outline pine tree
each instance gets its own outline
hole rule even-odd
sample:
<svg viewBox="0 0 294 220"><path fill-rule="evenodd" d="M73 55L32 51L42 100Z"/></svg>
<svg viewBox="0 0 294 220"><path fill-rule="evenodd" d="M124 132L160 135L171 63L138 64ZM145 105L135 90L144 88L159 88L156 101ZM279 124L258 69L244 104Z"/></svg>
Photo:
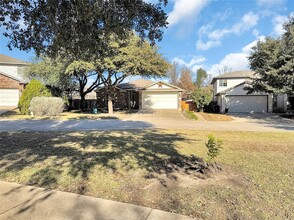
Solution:
<svg viewBox="0 0 294 220"><path fill-rule="evenodd" d="M249 57L250 67L256 74L254 78L250 84L246 88L250 93L255 92L271 92L277 94L287 93L291 94L294 90L294 17L290 17L288 22L284 25L285 33L281 37L277 39L270 38L266 38L264 42L259 41L256 46L252 48L253 50Z"/></svg>

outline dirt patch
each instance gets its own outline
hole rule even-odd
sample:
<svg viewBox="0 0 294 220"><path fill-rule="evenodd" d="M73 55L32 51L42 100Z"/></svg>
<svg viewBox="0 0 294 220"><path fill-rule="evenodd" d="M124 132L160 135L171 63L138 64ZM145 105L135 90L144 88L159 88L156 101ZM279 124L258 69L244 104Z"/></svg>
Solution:
<svg viewBox="0 0 294 220"><path fill-rule="evenodd" d="M183 187L213 185L226 185L239 176L235 174L230 170L223 170L223 165L216 163L206 163L203 159L198 159L198 161L193 165L189 167L175 169L173 172L168 173L150 173L144 177L153 181L150 184L144 187L144 189L157 189L163 187L172 188L176 186L179 187Z"/></svg>

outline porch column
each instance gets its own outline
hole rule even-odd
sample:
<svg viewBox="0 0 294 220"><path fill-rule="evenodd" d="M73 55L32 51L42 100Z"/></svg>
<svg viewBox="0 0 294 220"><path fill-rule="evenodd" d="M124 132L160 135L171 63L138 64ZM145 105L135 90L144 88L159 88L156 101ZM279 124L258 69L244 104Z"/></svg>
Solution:
<svg viewBox="0 0 294 220"><path fill-rule="evenodd" d="M225 113L226 103L226 98L225 94L221 94L221 104L220 109L221 113Z"/></svg>
<svg viewBox="0 0 294 220"><path fill-rule="evenodd" d="M283 96L284 100L284 104L283 109L284 107L284 112L288 111L287 110L287 109L288 95L286 94L283 95L284 97Z"/></svg>
<svg viewBox="0 0 294 220"><path fill-rule="evenodd" d="M273 93L270 93L268 96L268 113L272 113L273 111Z"/></svg>

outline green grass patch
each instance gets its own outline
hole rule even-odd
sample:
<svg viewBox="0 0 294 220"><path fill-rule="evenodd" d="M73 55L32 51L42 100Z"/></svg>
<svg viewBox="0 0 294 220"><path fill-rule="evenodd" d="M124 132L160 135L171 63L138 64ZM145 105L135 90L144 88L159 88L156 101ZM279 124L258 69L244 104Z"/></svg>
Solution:
<svg viewBox="0 0 294 220"><path fill-rule="evenodd" d="M183 113L185 117L185 118L193 120L198 120L198 119L194 112L192 111L184 111Z"/></svg>
<svg viewBox="0 0 294 220"><path fill-rule="evenodd" d="M98 131L76 132L0 132L0 180L38 186L141 205L192 216L201 219L293 219L294 190L293 186L294 168L294 137L292 133L248 132L212 132L216 137L222 139L224 144L220 156L215 160L222 165L223 171L209 177L201 175L195 170L186 169L194 162L193 158L202 157L207 158L207 150L205 145L209 131L169 130L134 130L130 131Z"/></svg>

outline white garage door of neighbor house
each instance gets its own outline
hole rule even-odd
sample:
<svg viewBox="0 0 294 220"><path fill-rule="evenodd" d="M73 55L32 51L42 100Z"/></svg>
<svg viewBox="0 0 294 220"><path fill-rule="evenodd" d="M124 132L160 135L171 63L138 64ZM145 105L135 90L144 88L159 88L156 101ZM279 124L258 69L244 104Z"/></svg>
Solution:
<svg viewBox="0 0 294 220"><path fill-rule="evenodd" d="M267 111L267 96L227 96L226 99L228 100L226 100L228 111L229 112L234 113L253 112L262 112L266 113Z"/></svg>
<svg viewBox="0 0 294 220"><path fill-rule="evenodd" d="M0 106L9 106L14 107L18 105L19 97L19 90L17 89L0 89Z"/></svg>
<svg viewBox="0 0 294 220"><path fill-rule="evenodd" d="M145 109L177 109L178 107L178 97L177 93L143 93L142 96L142 108Z"/></svg>

